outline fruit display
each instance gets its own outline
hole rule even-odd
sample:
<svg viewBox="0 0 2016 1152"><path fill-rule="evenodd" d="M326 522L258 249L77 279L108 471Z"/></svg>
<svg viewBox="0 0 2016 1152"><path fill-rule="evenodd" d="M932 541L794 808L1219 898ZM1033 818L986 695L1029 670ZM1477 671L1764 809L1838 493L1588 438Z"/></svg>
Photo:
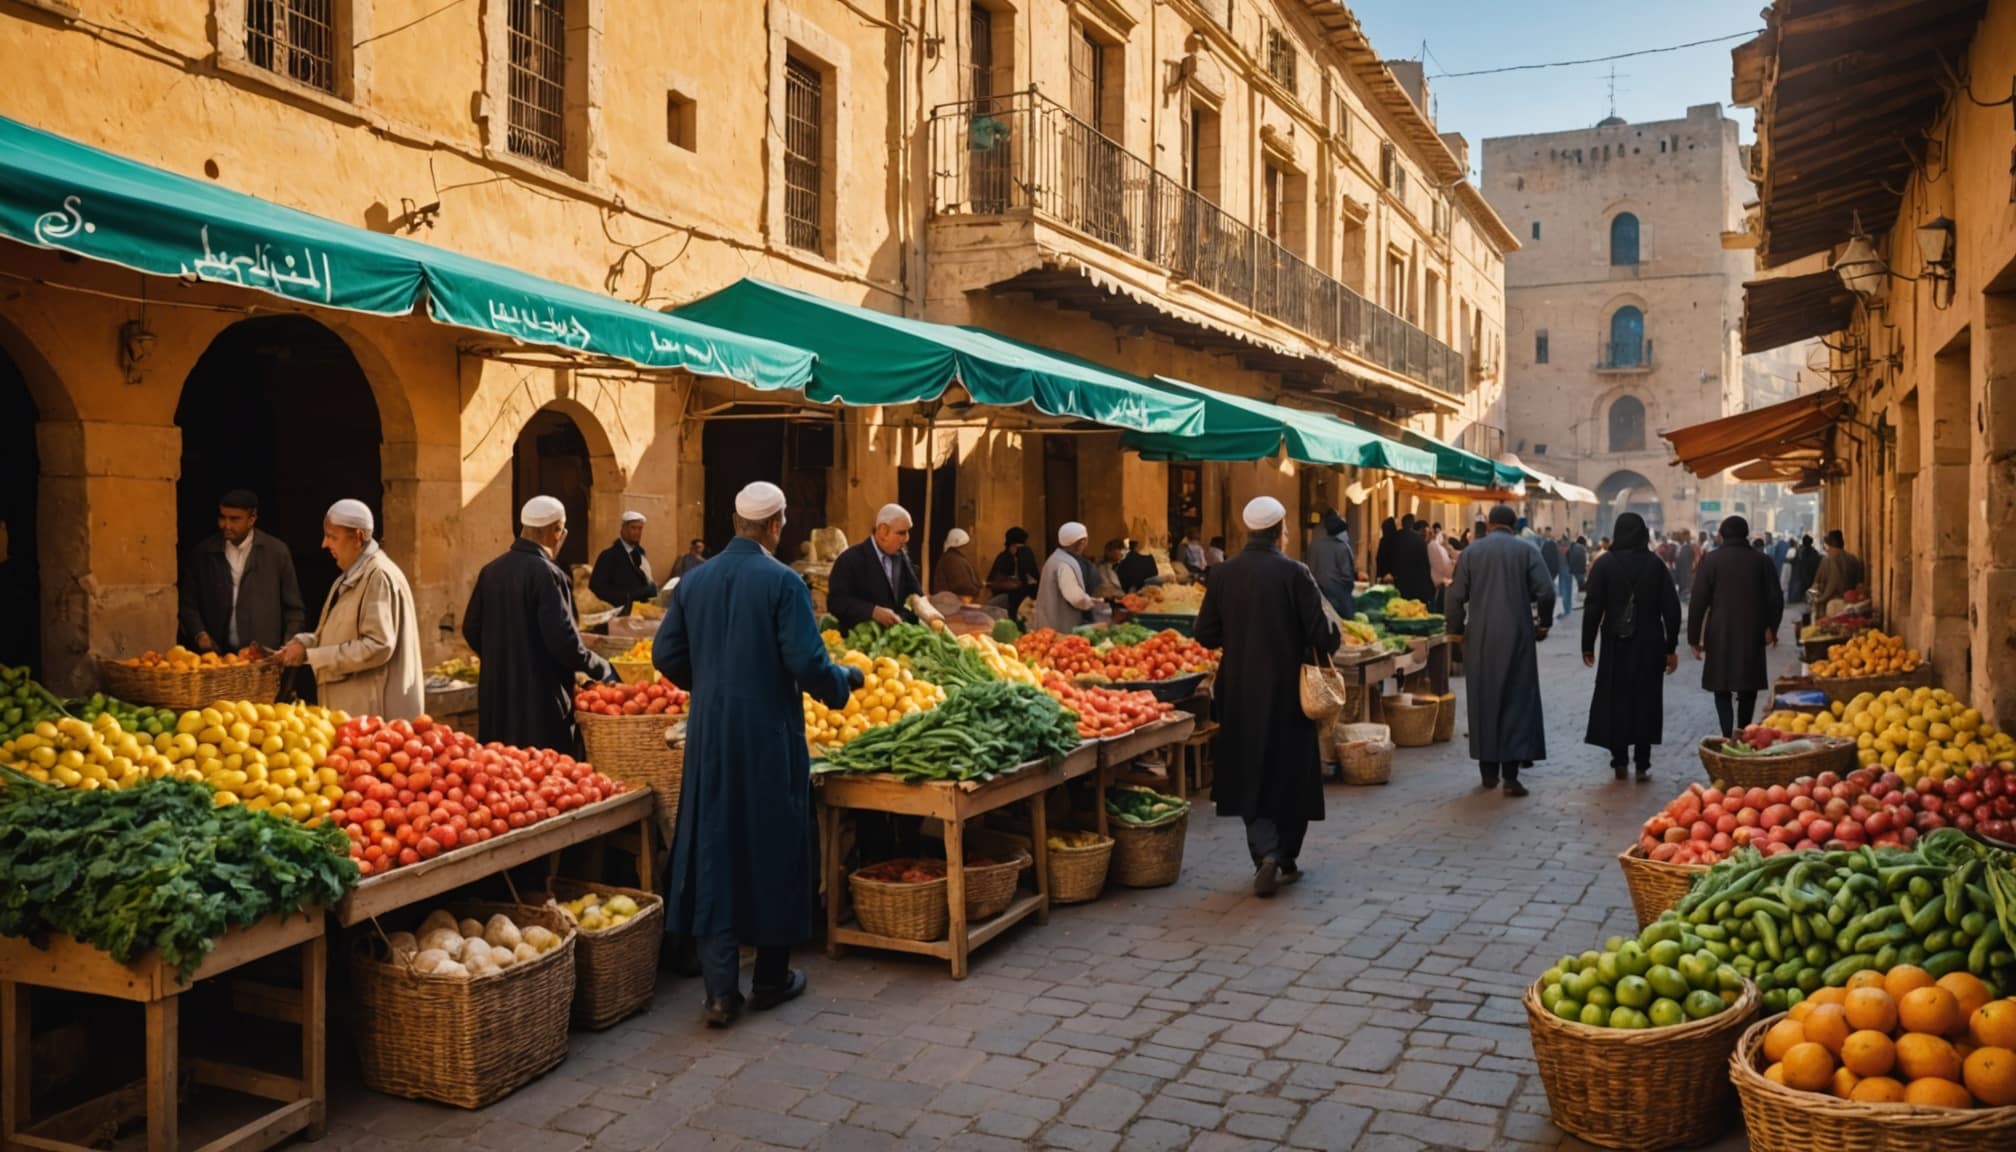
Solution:
<svg viewBox="0 0 2016 1152"><path fill-rule="evenodd" d="M864 675L864 685L853 692L844 707L834 710L809 696L802 696L806 739L814 754L843 747L870 731L919 712L931 710L945 703L947 695L942 687L914 676L909 668L894 658L872 658L858 651L848 650L839 655L837 662L860 670Z"/></svg>
<svg viewBox="0 0 2016 1152"><path fill-rule="evenodd" d="M111 715L122 731L150 740L164 733L173 733L180 718L174 709L132 704L109 696L101 692L88 697L66 701L62 707L67 713L87 722L95 722L100 715Z"/></svg>
<svg viewBox="0 0 2016 1152"><path fill-rule="evenodd" d="M1154 636L1154 632L1137 623L1128 622L1113 626L1087 625L1072 630L1073 634L1084 637L1096 647L1115 645L1131 645L1138 644Z"/></svg>
<svg viewBox="0 0 2016 1152"><path fill-rule="evenodd" d="M1611 937L1602 949L1564 956L1540 977L1540 1004L1559 1018L1593 1027L1631 1029L1669 1027L1718 1015L1740 1000L1746 978L1712 951L1707 939L1673 919L1650 925L1637 938Z"/></svg>
<svg viewBox="0 0 2016 1152"><path fill-rule="evenodd" d="M988 682L998 679L976 650L960 643L957 638L941 627L902 623L885 628L872 622L865 622L848 633L845 639L847 648L874 658L894 658L914 672L916 676L950 692L968 685Z"/></svg>
<svg viewBox="0 0 2016 1152"><path fill-rule="evenodd" d="M622 893L611 894L605 898L599 893L589 892L573 900L557 903L558 908L585 933L593 934L621 927L642 910L633 897Z"/></svg>
<svg viewBox="0 0 2016 1152"><path fill-rule="evenodd" d="M976 652L996 680L1040 685L1041 677L1021 656L1015 648L1012 640L1005 642L987 634L969 633L958 637L959 644Z"/></svg>
<svg viewBox="0 0 2016 1152"><path fill-rule="evenodd" d="M387 937L393 961L405 965L414 975L464 981L492 976L516 965L534 960L564 943L565 938L540 924L521 927L504 913L495 913L482 923L470 917L459 920L447 909L438 908L430 912L415 932L393 932Z"/></svg>
<svg viewBox="0 0 2016 1152"><path fill-rule="evenodd" d="M1150 827L1166 824L1188 813L1190 805L1187 800L1159 793L1145 787L1122 785L1107 789L1106 809L1109 819L1129 826Z"/></svg>
<svg viewBox="0 0 2016 1152"><path fill-rule="evenodd" d="M129 790L53 788L16 775L0 791L0 874L8 877L8 895L0 901L0 935L32 938L63 932L104 951L121 964L150 951L186 979L229 928L252 924L269 915L334 904L356 883L360 870L343 856L343 836L331 827L311 828L243 807L216 807L209 789L189 781L165 780Z"/></svg>
<svg viewBox="0 0 2016 1152"><path fill-rule="evenodd" d="M135 658L117 661L121 664L134 667L166 669L181 672L191 672L205 669L245 665L268 657L267 653L257 645L246 646L235 652L222 652L214 651L197 653L178 644L173 646L164 654L150 650Z"/></svg>
<svg viewBox="0 0 2016 1152"><path fill-rule="evenodd" d="M1126 691L1091 685L1075 685L1052 672L1044 678L1043 689L1077 716L1077 732L1082 739L1098 739L1120 735L1161 719L1174 709L1171 704L1159 700L1145 690Z"/></svg>
<svg viewBox="0 0 2016 1152"><path fill-rule="evenodd" d="M1035 666L1089 682L1157 682L1192 673L1212 671L1217 667L1217 653L1170 629L1158 632L1138 644L1096 646L1084 636L1045 629L1022 636L1016 643L1016 651Z"/></svg>
<svg viewBox="0 0 2016 1152"><path fill-rule="evenodd" d="M654 600L638 600L631 603L629 614L633 619L662 619L665 614L665 608Z"/></svg>
<svg viewBox="0 0 2016 1152"><path fill-rule="evenodd" d="M522 749L495 743L485 745L424 715L413 721L360 717L341 725L326 760L344 790L331 818L349 839L348 853L367 877L545 820L625 791L624 785L563 754L545 749Z"/></svg>
<svg viewBox="0 0 2016 1152"><path fill-rule="evenodd" d="M2016 1106L2016 997L1998 999L1978 977L1961 970L1936 977L1924 967L1906 964L1858 972L1842 987L1825 987L1798 1003L1766 1030L1762 1044L1763 1076L1789 1088L1870 1104L1904 1103L1933 1109Z"/></svg>
<svg viewBox="0 0 2016 1152"><path fill-rule="evenodd" d="M150 742L122 731L113 715L106 714L89 723L74 717L40 721L34 728L0 745L0 765L11 767L37 782L84 790L117 790L172 776L185 781L201 780L201 770L186 763L179 767Z"/></svg>
<svg viewBox="0 0 2016 1152"><path fill-rule="evenodd" d="M1130 612L1169 615L1196 615L1201 607L1204 591L1202 585L1164 584L1147 586L1134 593L1123 596L1118 603Z"/></svg>
<svg viewBox="0 0 2016 1152"><path fill-rule="evenodd" d="M1696 879L1687 895L1654 925L1671 923L1704 939L1704 947L1758 983L1768 1011L1782 1011L1825 987L1841 987L1859 971L1886 971L1899 963L1921 965L1935 978L1957 971L1971 972L2000 993L2016 989L2016 960L2009 943L2016 920L2016 878L2008 855L1981 845L1953 829L1937 829L1923 836L1913 850L1864 846L1853 850L1786 852L1767 857L1754 849L1739 849Z"/></svg>
<svg viewBox="0 0 2016 1152"><path fill-rule="evenodd" d="M427 672L430 680L450 681L473 685L480 683L480 661L476 656L466 654L453 657L438 664Z"/></svg>
<svg viewBox="0 0 2016 1152"><path fill-rule="evenodd" d="M1344 645L1359 646L1378 644L1382 639L1377 629L1366 620L1355 616L1351 619L1339 621Z"/></svg>
<svg viewBox="0 0 2016 1152"><path fill-rule="evenodd" d="M1901 638L1871 628L1829 647L1825 659L1812 662L1809 669L1816 678L1853 678L1914 672L1924 661L1917 649L1907 648Z"/></svg>
<svg viewBox="0 0 2016 1152"><path fill-rule="evenodd" d="M650 683L590 684L577 688L574 698L575 711L613 716L632 715L662 715L671 718L685 715L690 701L689 694L660 677Z"/></svg>
<svg viewBox="0 0 2016 1152"><path fill-rule="evenodd" d="M1978 763L2016 759L2016 739L1984 720L1980 713L1946 690L1920 687L1859 694L1846 703L1837 701L1821 713L1773 712L1762 723L1798 736L1821 735L1856 740L1860 764L1893 769L1909 783L1927 775L1938 780Z"/></svg>
<svg viewBox="0 0 2016 1152"><path fill-rule="evenodd" d="M903 858L890 860L867 866L853 874L859 878L877 883L903 885L930 883L947 879L948 869L945 860L930 858Z"/></svg>
<svg viewBox="0 0 2016 1152"><path fill-rule="evenodd" d="M0 741L10 740L23 732L33 730L40 722L61 717L65 712L63 703L32 677L26 667L0 667Z"/></svg>
<svg viewBox="0 0 2016 1152"><path fill-rule="evenodd" d="M1725 755L1740 756L1788 756L1823 750L1837 746L1836 738L1805 736L1763 724L1752 724L1741 730L1733 737L1724 741L1717 750Z"/></svg>
<svg viewBox="0 0 2016 1152"><path fill-rule="evenodd" d="M1046 847L1053 849L1070 849L1098 847L1109 842L1110 838L1090 830L1051 831L1046 838Z"/></svg>
<svg viewBox="0 0 2016 1152"><path fill-rule="evenodd" d="M344 792L339 775L324 763L346 714L315 706L299 704L255 704L239 700L181 714L173 734L157 738L156 745L174 764L192 766L204 781L216 789L219 805L240 803L306 822L330 814Z"/></svg>
<svg viewBox="0 0 2016 1152"><path fill-rule="evenodd" d="M869 729L843 745L826 749L823 761L814 765L815 772L893 773L907 780L987 780L1036 760L1067 754L1078 747L1077 718L1047 693L1026 684L992 681L964 688L928 711L915 711L886 726Z"/></svg>
<svg viewBox="0 0 2016 1152"><path fill-rule="evenodd" d="M646 637L637 640L623 653L619 656L611 658L615 661L648 663L652 660L653 652L654 638Z"/></svg>
<svg viewBox="0 0 2016 1152"><path fill-rule="evenodd" d="M1385 615L1395 620L1418 619L1426 619L1429 615L1427 606L1421 601L1397 597L1388 601L1385 606Z"/></svg>

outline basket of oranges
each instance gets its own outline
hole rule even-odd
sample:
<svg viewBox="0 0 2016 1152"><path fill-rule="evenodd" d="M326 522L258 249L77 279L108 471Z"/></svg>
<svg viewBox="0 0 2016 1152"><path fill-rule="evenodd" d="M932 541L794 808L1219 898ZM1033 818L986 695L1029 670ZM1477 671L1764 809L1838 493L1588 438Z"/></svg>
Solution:
<svg viewBox="0 0 2016 1152"><path fill-rule="evenodd" d="M1956 1152L2016 1148L2016 997L1996 999L1987 983L1962 970L1934 979L1925 969L1905 964L1883 972L1858 972L1844 988L1822 988L1787 1011L1749 1027L1731 1058L1731 1076L1741 1101L1753 1152Z"/></svg>
<svg viewBox="0 0 2016 1152"><path fill-rule="evenodd" d="M1931 686L1934 669L1918 650L1906 647L1902 638L1871 628L1828 648L1826 658L1809 663L1809 670L1816 685L1833 700L1850 701L1863 692L1880 692L1902 687Z"/></svg>
<svg viewBox="0 0 2016 1152"><path fill-rule="evenodd" d="M245 701L270 704L277 698L283 669L278 659L255 644L231 653L196 652L177 644L163 653L148 651L134 659L100 661L100 676L105 693L131 702L184 711L202 708L218 701Z"/></svg>

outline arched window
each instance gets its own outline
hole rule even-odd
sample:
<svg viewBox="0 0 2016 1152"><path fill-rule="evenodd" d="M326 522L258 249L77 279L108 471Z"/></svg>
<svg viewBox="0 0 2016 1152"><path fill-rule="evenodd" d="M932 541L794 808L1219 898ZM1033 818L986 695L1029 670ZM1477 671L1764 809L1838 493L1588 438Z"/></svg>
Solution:
<svg viewBox="0 0 2016 1152"><path fill-rule="evenodd" d="M1632 213L1620 213L1611 221L1610 236L1610 264L1614 266L1633 266L1639 263L1640 231L1638 218Z"/></svg>
<svg viewBox="0 0 2016 1152"><path fill-rule="evenodd" d="M1642 311L1635 306L1627 305L1617 309L1610 318L1609 337L1602 366L1606 368L1633 368L1645 364L1644 318Z"/></svg>
<svg viewBox="0 0 2016 1152"><path fill-rule="evenodd" d="M1612 453L1643 451L1645 447L1645 409L1643 403L1635 397L1625 396L1615 401L1610 408L1608 417L1609 439L1609 449Z"/></svg>

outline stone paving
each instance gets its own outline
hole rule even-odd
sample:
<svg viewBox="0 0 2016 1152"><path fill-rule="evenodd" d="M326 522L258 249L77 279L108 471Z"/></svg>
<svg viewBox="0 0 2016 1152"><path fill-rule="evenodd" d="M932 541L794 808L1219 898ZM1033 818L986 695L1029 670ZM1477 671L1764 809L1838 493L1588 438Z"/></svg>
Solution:
<svg viewBox="0 0 2016 1152"><path fill-rule="evenodd" d="M1329 820L1313 826L1303 860L1308 877L1270 901L1254 898L1239 822L1193 815L1182 881L1159 891L1110 890L1094 904L1055 909L1047 926L1026 923L975 954L970 979L953 982L941 963L858 950L836 962L804 949L811 991L801 1000L718 1033L698 1023L698 981L665 980L652 1011L602 1034L577 1034L563 1066L481 1113L381 1097L337 1077L324 1149L479 1148L532 1152L816 1149L834 1152L910 1149L1233 1152L1246 1149L1503 1150L1586 1148L1550 1124L1519 998L1525 983L1557 957L1634 926L1615 856L1639 821L1699 774L1691 739L1712 729L1713 711L1690 658L1668 683L1666 739L1651 784L1613 782L1603 752L1580 744L1590 679L1566 629L1541 646L1551 760L1532 771L1526 800L1480 791L1462 742L1399 752L1390 786L1328 789ZM1738 1134L1715 1148L1744 1149Z"/></svg>

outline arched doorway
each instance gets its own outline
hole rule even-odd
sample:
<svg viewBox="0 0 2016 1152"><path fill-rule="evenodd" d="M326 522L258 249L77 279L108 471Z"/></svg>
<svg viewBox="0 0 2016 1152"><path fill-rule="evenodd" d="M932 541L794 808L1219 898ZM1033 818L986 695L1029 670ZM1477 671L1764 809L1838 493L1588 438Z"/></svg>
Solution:
<svg viewBox="0 0 2016 1152"><path fill-rule="evenodd" d="M568 532L556 559L563 569L588 562L589 532L588 515L593 476L589 447L580 425L566 411L550 406L537 411L521 431L515 443L513 459L512 531L515 538L521 528L517 516L524 503L538 494L558 498L566 508Z"/></svg>
<svg viewBox="0 0 2016 1152"><path fill-rule="evenodd" d="M1632 396L1626 395L1615 399L1608 412L1608 437L1609 451L1613 453L1642 452L1646 446L1646 411L1643 402Z"/></svg>
<svg viewBox="0 0 2016 1152"><path fill-rule="evenodd" d="M219 496L234 488L248 488L260 497L259 529L281 540L291 551L311 628L339 571L321 546L323 513L338 499L355 498L370 506L383 530L382 432L379 409L366 375L348 345L334 331L302 315L246 319L219 334L187 377L174 417L182 438L181 472L177 488L178 540L181 555L216 532Z"/></svg>
<svg viewBox="0 0 2016 1152"><path fill-rule="evenodd" d="M1645 365L1645 321L1643 312L1635 305L1626 305L1617 309L1610 317L1607 349L1601 365L1606 368L1633 368Z"/></svg>
<svg viewBox="0 0 2016 1152"><path fill-rule="evenodd" d="M836 463L840 428L831 420L766 416L763 409L734 407L707 420L702 427L700 441L705 474L702 536L711 556L733 539L732 508L735 495L751 481L777 483L786 493L788 511L777 557L788 564L798 560L801 547L813 530L826 526L829 478Z"/></svg>
<svg viewBox="0 0 2016 1152"><path fill-rule="evenodd" d="M0 666L27 665L38 677L42 671L37 516L39 469L35 431L40 415L20 370L11 358L0 351Z"/></svg>
<svg viewBox="0 0 2016 1152"><path fill-rule="evenodd" d="M1599 500L1596 531L1599 536L1611 536L1617 517L1626 512L1636 513L1644 519L1652 536L1657 538L1664 530L1662 504L1659 495L1648 479L1633 471L1619 471L1608 476L1597 488Z"/></svg>

